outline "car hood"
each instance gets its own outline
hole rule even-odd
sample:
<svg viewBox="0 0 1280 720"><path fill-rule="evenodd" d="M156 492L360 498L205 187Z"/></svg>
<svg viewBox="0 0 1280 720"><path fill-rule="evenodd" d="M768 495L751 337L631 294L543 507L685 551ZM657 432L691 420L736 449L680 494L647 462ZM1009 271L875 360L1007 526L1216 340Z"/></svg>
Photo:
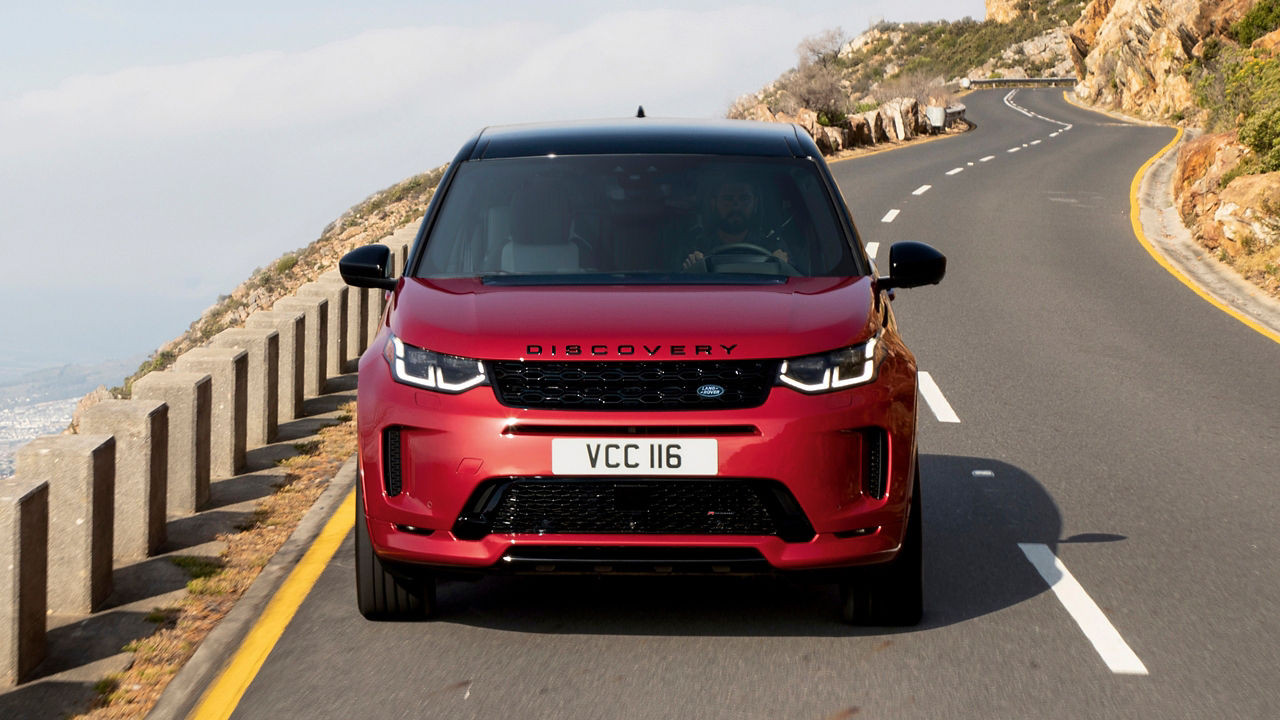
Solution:
<svg viewBox="0 0 1280 720"><path fill-rule="evenodd" d="M672 286L656 285L489 286L474 278L437 280L403 279L391 299L391 329L402 341L443 353L485 359L664 359L785 358L826 351L857 343L874 333L872 279L866 278L791 278L784 284L761 286L725 285Z"/></svg>

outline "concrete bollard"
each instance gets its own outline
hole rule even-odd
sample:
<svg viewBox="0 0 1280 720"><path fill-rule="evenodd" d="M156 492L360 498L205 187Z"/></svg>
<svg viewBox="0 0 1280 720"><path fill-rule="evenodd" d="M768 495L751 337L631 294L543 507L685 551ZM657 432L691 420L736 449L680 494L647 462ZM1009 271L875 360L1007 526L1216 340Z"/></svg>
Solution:
<svg viewBox="0 0 1280 720"><path fill-rule="evenodd" d="M288 312L296 311L303 312L306 317L306 329L304 345L304 396L315 397L324 394L327 377L327 366L328 300L317 297L287 297L276 302L273 309Z"/></svg>
<svg viewBox="0 0 1280 720"><path fill-rule="evenodd" d="M93 405L83 413L80 424L80 433L110 435L116 440L116 456L114 505L113 556L116 562L121 564L142 559L157 552L166 539L168 450L168 405L161 401L149 400L109 400Z"/></svg>
<svg viewBox="0 0 1280 720"><path fill-rule="evenodd" d="M336 377L342 374L346 358L347 294L346 286L341 284L312 282L302 285L297 292L298 297L321 297L328 301L328 321L326 331L326 379Z"/></svg>
<svg viewBox="0 0 1280 720"><path fill-rule="evenodd" d="M367 318L368 325L363 348L367 349L374 339L381 327L386 298L386 291L381 289L367 288L365 292L367 296L368 313Z"/></svg>
<svg viewBox="0 0 1280 720"><path fill-rule="evenodd" d="M232 477L245 467L247 429L248 371L248 353L244 350L229 348L195 348L181 355L173 366L179 371L208 373L212 378L210 472L213 477Z"/></svg>
<svg viewBox="0 0 1280 720"><path fill-rule="evenodd" d="M210 347L244 349L248 354L248 389L246 447L251 448L261 447L275 440L278 427L279 333L271 328L237 328L221 331L208 342Z"/></svg>
<svg viewBox="0 0 1280 720"><path fill-rule="evenodd" d="M112 569L114 486L116 444L110 435L81 435L42 436L21 447L16 454L16 476L31 481L48 483L49 524L47 608L49 613L87 615L100 607L112 590Z"/></svg>
<svg viewBox="0 0 1280 720"><path fill-rule="evenodd" d="M26 679L34 668L45 658L47 650L46 621L46 595L48 588L48 482L13 477L0 480L0 687L16 685Z"/></svg>
<svg viewBox="0 0 1280 720"><path fill-rule="evenodd" d="M341 286L347 294L347 324L344 332L345 346L344 360L340 370L344 372L352 371L363 350L365 341L363 336L367 333L367 303L364 289L346 285L338 271L334 270L322 274L318 280L319 284Z"/></svg>
<svg viewBox="0 0 1280 720"><path fill-rule="evenodd" d="M170 371L148 373L133 384L132 399L164 402L168 408L168 430L167 513L189 515L206 506L210 498L212 378L207 374Z"/></svg>
<svg viewBox="0 0 1280 720"><path fill-rule="evenodd" d="M246 320L246 328L275 330L279 335L278 352L277 409L278 423L285 423L303 416L304 365L306 326L305 314L300 311L257 311Z"/></svg>

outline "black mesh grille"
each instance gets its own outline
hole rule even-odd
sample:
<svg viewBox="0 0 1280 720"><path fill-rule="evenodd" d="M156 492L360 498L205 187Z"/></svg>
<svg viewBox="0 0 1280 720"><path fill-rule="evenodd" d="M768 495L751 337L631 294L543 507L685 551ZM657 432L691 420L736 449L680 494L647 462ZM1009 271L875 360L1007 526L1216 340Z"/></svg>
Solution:
<svg viewBox="0 0 1280 720"><path fill-rule="evenodd" d="M867 428L862 431L863 441L864 466L863 470L864 490L867 495L877 499L883 499L885 492L887 463L886 432L879 428Z"/></svg>
<svg viewBox="0 0 1280 720"><path fill-rule="evenodd" d="M402 491L402 470L401 431L400 427L391 427L384 430L383 445L383 467L385 488L388 496L397 496Z"/></svg>
<svg viewBox="0 0 1280 720"><path fill-rule="evenodd" d="M556 408L610 410L653 409L727 409L755 407L764 403L777 376L778 362L771 360L743 361L622 361L540 362L499 361L486 363L499 402L507 406L525 408Z"/></svg>
<svg viewBox="0 0 1280 720"><path fill-rule="evenodd" d="M808 540L814 532L788 492L770 481L666 479L616 481L592 479L538 479L507 480L478 490L454 529L460 537L475 537L490 533L543 533L776 535L790 541Z"/></svg>

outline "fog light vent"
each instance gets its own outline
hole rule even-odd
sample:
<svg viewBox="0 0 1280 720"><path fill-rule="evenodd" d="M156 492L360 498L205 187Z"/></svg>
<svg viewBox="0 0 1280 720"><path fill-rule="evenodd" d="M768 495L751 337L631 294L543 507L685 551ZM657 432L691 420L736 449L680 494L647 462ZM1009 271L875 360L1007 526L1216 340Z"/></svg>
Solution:
<svg viewBox="0 0 1280 720"><path fill-rule="evenodd" d="M884 498L886 490L887 460L887 436L884 430L879 428L865 428L863 432L863 490L866 495L876 499Z"/></svg>
<svg viewBox="0 0 1280 720"><path fill-rule="evenodd" d="M383 460L384 482L387 495L393 497L399 495L402 490L402 468L401 431L400 427L391 427L384 430L383 439Z"/></svg>

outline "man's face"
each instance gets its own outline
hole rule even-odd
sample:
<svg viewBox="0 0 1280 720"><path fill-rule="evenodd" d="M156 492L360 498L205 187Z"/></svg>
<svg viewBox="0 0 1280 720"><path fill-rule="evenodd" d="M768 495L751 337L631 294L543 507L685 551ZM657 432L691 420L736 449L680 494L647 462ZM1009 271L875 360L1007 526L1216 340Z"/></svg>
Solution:
<svg viewBox="0 0 1280 720"><path fill-rule="evenodd" d="M740 234L747 229L748 221L754 213L754 196L749 185L745 183L724 183L718 190L715 199L720 230L728 234Z"/></svg>

